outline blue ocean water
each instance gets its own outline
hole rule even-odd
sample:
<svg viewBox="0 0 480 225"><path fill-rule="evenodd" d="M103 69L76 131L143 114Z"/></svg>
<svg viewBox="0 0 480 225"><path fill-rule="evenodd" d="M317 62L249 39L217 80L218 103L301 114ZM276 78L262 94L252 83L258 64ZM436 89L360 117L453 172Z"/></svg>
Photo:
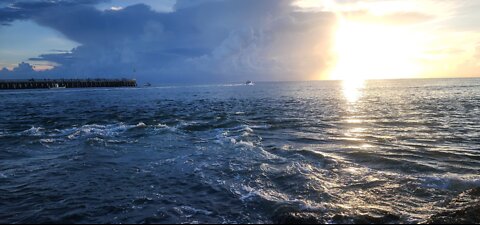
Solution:
<svg viewBox="0 0 480 225"><path fill-rule="evenodd" d="M355 221L359 218L382 218L387 221L409 223L420 222L442 209L442 202L466 190L480 186L480 79L438 79L434 80L405 80L371 81L353 85L335 81L261 83L252 86L238 84L218 85L168 86L128 89L84 89L0 91L0 222L13 223L234 223L269 223L281 221L285 214L312 215L326 222Z"/></svg>

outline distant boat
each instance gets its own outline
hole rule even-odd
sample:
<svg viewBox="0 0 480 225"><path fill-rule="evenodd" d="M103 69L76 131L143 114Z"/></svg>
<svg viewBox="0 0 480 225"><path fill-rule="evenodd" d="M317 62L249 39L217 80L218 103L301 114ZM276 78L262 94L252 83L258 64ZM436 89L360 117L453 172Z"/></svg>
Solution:
<svg viewBox="0 0 480 225"><path fill-rule="evenodd" d="M148 83L144 84L144 87L151 87L153 85L151 83Z"/></svg>
<svg viewBox="0 0 480 225"><path fill-rule="evenodd" d="M251 86L252 85L254 85L254 82L249 80L244 84Z"/></svg>
<svg viewBox="0 0 480 225"><path fill-rule="evenodd" d="M55 84L51 87L48 89L65 89L66 87L65 86L61 86L57 83Z"/></svg>

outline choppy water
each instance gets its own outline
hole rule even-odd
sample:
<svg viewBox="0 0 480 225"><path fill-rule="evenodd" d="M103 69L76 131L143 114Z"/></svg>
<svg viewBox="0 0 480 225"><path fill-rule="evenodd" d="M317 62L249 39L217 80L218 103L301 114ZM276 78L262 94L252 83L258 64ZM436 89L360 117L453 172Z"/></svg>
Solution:
<svg viewBox="0 0 480 225"><path fill-rule="evenodd" d="M310 213L327 222L336 222L341 218L351 221L366 215L375 218L386 218L393 222L419 222L442 209L441 202L463 191L480 185L480 79L456 79L452 80L418 80L370 81L363 86L343 84L339 82L261 83L254 86L232 85L178 86L140 89L97 89L46 91L0 91L0 222L15 223L69 222L84 223L168 223L202 222L213 223L276 223L283 214L293 212Z"/></svg>

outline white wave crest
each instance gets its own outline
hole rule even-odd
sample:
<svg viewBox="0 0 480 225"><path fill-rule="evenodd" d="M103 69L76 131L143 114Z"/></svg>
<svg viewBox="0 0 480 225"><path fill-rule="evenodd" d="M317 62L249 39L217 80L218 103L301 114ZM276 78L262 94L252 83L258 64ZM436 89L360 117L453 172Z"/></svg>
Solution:
<svg viewBox="0 0 480 225"><path fill-rule="evenodd" d="M33 127L20 133L20 136L35 136L35 137L44 135L45 134L44 131L45 129L41 127L39 127L31 126Z"/></svg>
<svg viewBox="0 0 480 225"><path fill-rule="evenodd" d="M433 176L421 177L420 179L425 187L437 189L448 190L462 191L480 186L480 175L468 175L448 174L444 174L446 175Z"/></svg>

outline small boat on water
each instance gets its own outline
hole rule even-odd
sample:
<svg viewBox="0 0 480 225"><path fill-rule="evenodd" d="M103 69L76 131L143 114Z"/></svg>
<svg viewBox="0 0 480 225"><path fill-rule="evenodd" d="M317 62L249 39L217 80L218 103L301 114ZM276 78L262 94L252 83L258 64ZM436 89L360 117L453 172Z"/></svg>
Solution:
<svg viewBox="0 0 480 225"><path fill-rule="evenodd" d="M144 87L151 87L153 85L150 83L146 83L145 82Z"/></svg>
<svg viewBox="0 0 480 225"><path fill-rule="evenodd" d="M249 80L244 84L251 86L254 85L254 82Z"/></svg>
<svg viewBox="0 0 480 225"><path fill-rule="evenodd" d="M48 89L65 89L66 87L65 86L61 86L57 83L55 84Z"/></svg>

